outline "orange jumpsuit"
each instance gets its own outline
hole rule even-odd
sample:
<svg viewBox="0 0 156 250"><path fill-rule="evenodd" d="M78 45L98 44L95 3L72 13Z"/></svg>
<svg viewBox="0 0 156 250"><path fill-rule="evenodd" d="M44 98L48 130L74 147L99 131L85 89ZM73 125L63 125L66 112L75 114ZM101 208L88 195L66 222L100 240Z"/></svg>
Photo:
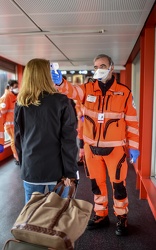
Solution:
<svg viewBox="0 0 156 250"><path fill-rule="evenodd" d="M112 77L112 86L103 94L101 89L97 80L94 83L92 82L78 86L73 86L65 80L63 82L58 88L60 92L67 94L69 98L72 98L82 102L84 106L84 114L85 118L83 128L83 136L86 161L92 185L92 190L94 194L94 201L95 203L94 210L97 216L104 216L108 215L108 198L106 182L106 168L108 172L113 191L114 209L115 215L122 215L128 213L128 200L126 188L127 167L126 154L126 147L136 149L139 147L139 131L136 110L131 91L125 85L117 83L114 77Z"/></svg>
<svg viewBox="0 0 156 250"><path fill-rule="evenodd" d="M17 97L18 96L14 95L11 91L8 91L3 98L3 102L1 104L1 112L3 116L4 125L5 129L9 135L10 136L11 148L15 159L18 161L18 157L16 151L14 141L14 109Z"/></svg>
<svg viewBox="0 0 156 250"><path fill-rule="evenodd" d="M4 129L3 118L1 112L0 113L0 144L3 145L4 145Z"/></svg>

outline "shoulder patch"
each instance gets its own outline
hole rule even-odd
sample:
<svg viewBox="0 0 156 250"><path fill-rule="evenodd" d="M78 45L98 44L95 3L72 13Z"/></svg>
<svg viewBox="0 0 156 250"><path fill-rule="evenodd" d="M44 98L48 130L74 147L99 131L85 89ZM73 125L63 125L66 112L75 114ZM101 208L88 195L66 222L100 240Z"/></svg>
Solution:
<svg viewBox="0 0 156 250"><path fill-rule="evenodd" d="M6 106L6 104L5 103L1 103L0 106L1 108L5 108Z"/></svg>

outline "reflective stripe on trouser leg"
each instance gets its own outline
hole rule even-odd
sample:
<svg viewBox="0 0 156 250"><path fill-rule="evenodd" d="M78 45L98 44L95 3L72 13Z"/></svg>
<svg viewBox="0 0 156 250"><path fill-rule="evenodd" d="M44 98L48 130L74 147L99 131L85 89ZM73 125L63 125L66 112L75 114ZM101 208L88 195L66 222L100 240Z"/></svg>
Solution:
<svg viewBox="0 0 156 250"><path fill-rule="evenodd" d="M95 213L99 216L107 216L108 214L108 196L94 195L94 203L95 201L94 209Z"/></svg>
<svg viewBox="0 0 156 250"><path fill-rule="evenodd" d="M128 198L126 198L122 200L118 200L114 199L114 204L113 209L114 207L114 212L116 216L119 215L127 214L128 212Z"/></svg>
<svg viewBox="0 0 156 250"><path fill-rule="evenodd" d="M106 167L102 156L93 155L90 149L89 145L85 144L84 148L85 150L85 157L89 173L91 181L92 187L92 191L94 194L94 203L95 201L94 210L97 216L104 216L108 215L108 199L107 195L106 176Z"/></svg>
<svg viewBox="0 0 156 250"><path fill-rule="evenodd" d="M107 166L108 172L112 186L113 190L113 194L114 206L113 206L115 214L117 215L121 215L129 213L128 212L128 201L126 187L126 182L125 180L127 176L127 168L128 168L126 159L126 155L123 147L115 147L111 154L107 156L104 156L104 160L105 160Z"/></svg>

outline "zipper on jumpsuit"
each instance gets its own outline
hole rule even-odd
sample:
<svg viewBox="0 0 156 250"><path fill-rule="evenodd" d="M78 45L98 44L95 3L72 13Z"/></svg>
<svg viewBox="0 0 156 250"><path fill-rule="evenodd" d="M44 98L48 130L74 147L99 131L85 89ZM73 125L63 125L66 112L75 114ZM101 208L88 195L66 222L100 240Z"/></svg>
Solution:
<svg viewBox="0 0 156 250"><path fill-rule="evenodd" d="M117 122L117 127L118 125L118 121L121 119L111 119L106 122L103 134L104 138L105 139L107 131L108 128L111 123L116 122ZM101 130L102 123L101 125L100 123L99 136L97 143L97 147L98 146L100 138ZM108 107L109 98L110 100L110 95L108 95L106 103L106 111ZM104 108L105 95L103 100L102 107L102 113Z"/></svg>
<svg viewBox="0 0 156 250"><path fill-rule="evenodd" d="M99 140L100 140L101 128L102 124L100 123L99 136L97 142L97 146L98 148ZM102 113L104 109L104 107L105 95L104 98L102 100Z"/></svg>

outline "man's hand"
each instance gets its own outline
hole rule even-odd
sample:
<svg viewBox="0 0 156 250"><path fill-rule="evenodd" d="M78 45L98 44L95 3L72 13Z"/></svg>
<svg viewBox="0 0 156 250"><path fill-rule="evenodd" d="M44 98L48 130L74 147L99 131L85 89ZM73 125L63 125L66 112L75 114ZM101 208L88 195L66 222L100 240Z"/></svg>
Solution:
<svg viewBox="0 0 156 250"><path fill-rule="evenodd" d="M136 163L136 161L140 154L140 151L136 149L129 149L129 156L130 154L131 163Z"/></svg>
<svg viewBox="0 0 156 250"><path fill-rule="evenodd" d="M54 71L53 69L51 72L52 79L54 83L54 84L59 85L62 83L62 74L60 70Z"/></svg>

